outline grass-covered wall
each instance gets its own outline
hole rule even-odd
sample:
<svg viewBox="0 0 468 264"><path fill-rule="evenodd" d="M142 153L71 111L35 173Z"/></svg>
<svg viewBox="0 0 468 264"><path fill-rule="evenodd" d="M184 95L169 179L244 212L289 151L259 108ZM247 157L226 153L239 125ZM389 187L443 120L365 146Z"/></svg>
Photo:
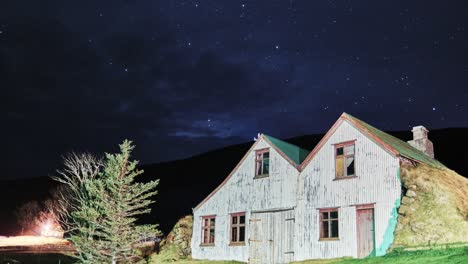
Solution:
<svg viewBox="0 0 468 264"><path fill-rule="evenodd" d="M401 205L398 211L399 215L395 235L394 246L417 246L463 242L468 242L468 180L455 172L446 168L436 168L429 166L420 164L415 166L403 164L401 170L401 179L406 191L401 201Z"/></svg>

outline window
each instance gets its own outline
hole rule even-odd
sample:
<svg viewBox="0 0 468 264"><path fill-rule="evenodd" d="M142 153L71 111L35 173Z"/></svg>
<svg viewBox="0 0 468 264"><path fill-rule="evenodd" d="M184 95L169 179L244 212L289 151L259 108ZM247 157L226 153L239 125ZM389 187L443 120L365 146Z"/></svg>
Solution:
<svg viewBox="0 0 468 264"><path fill-rule="evenodd" d="M262 149L256 151L256 159L255 176L258 177L264 177L268 176L269 172L269 149Z"/></svg>
<svg viewBox="0 0 468 264"><path fill-rule="evenodd" d="M245 213L238 213L234 214L231 214L231 226L230 230L231 230L230 240L230 244L234 244L234 245L238 244L242 245L245 244L245 217Z"/></svg>
<svg viewBox="0 0 468 264"><path fill-rule="evenodd" d="M320 217L320 240L335 240L339 238L338 216L338 209L334 208L336 209L323 209L319 211Z"/></svg>
<svg viewBox="0 0 468 264"><path fill-rule="evenodd" d="M355 145L353 140L352 142L348 142L335 145L335 164L336 178L346 178L351 176L355 176Z"/></svg>
<svg viewBox="0 0 468 264"><path fill-rule="evenodd" d="M215 237L215 216L206 216L202 217L202 245L214 245Z"/></svg>

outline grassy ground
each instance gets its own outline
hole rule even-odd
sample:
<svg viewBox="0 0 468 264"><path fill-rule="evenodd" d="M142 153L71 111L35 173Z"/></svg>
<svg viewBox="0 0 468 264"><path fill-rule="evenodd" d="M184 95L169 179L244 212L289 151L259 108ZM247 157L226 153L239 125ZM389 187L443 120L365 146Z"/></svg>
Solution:
<svg viewBox="0 0 468 264"><path fill-rule="evenodd" d="M440 249L409 251L402 251L396 250L382 257L371 257L363 259L342 258L338 259L318 260L313 260L298 262L294 262L297 264L464 264L468 263L468 247L457 247L459 248ZM167 259L163 260L154 255L149 262L153 264L162 263L187 264L199 264L203 263L210 264L231 264L238 263L240 262L228 261L214 261L192 260L184 260L180 259L176 261L172 261Z"/></svg>
<svg viewBox="0 0 468 264"><path fill-rule="evenodd" d="M461 264L468 263L468 247L458 247L460 248L441 249L410 251L395 251L382 257L373 257L362 259L353 259L347 258L343 259L323 260L296 262L298 264L374 264Z"/></svg>
<svg viewBox="0 0 468 264"><path fill-rule="evenodd" d="M153 254L150 258L148 262L148 263L153 264L173 263L180 264L199 264L203 263L218 264L233 264L240 263L242 262L230 261L208 261L198 260L184 259L184 258L180 256L180 252L176 246L172 244L167 246L158 254Z"/></svg>
<svg viewBox="0 0 468 264"><path fill-rule="evenodd" d="M364 259L355 259L347 258L323 260L313 260L298 262L295 264L463 264L468 263L468 247L461 247L457 248L410 251L395 251L383 257L372 257ZM15 264L20 264L24 263L33 264L37 263L44 264L62 264L73 263L72 259L60 254L10 254L0 253L0 264L6 263ZM155 255L147 262L153 264L163 263L186 264L237 264L241 262L229 261L208 261L198 260L180 259L176 261L172 261L168 259L162 260Z"/></svg>
<svg viewBox="0 0 468 264"><path fill-rule="evenodd" d="M183 264L204 264L202 263L211 264L242 264L242 262L232 261L215 261L197 260L179 260L175 262L147 262L152 264L155 263L166 263Z"/></svg>

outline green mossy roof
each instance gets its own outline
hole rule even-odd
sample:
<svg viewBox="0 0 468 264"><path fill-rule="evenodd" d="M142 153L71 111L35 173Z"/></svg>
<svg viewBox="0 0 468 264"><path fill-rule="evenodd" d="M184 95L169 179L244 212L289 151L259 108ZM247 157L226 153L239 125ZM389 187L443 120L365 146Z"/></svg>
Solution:
<svg viewBox="0 0 468 264"><path fill-rule="evenodd" d="M299 165L303 162L310 152L297 146L286 142L281 140L264 134L265 137L280 150L287 156L295 163Z"/></svg>
<svg viewBox="0 0 468 264"><path fill-rule="evenodd" d="M413 147L409 144L397 138L374 127L357 118L354 117L346 113L348 117L361 125L365 128L371 133L393 148L398 151L401 156L424 163L433 166L441 168L445 168L445 165L438 161L428 156L421 151Z"/></svg>

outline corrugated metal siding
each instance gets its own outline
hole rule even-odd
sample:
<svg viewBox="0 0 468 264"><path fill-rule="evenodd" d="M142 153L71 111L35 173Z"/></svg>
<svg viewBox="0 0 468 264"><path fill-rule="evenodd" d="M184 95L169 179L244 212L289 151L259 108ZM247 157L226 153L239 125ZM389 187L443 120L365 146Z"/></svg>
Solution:
<svg viewBox="0 0 468 264"><path fill-rule="evenodd" d="M298 201L296 212L296 247L295 256L296 260L320 258L332 258L346 256L357 257L356 216L356 209L353 205L375 203L375 239L377 248L382 241L396 199L400 197L401 189L397 173L399 166L399 159L391 155L362 134L345 120L327 141L308 165L301 173L299 180ZM356 140L355 145L356 179L335 180L334 144L351 140ZM319 241L319 223L318 208L339 207L339 241Z"/></svg>
<svg viewBox="0 0 468 264"><path fill-rule="evenodd" d="M397 173L399 169L399 159L387 152L361 133L345 120L316 154L310 163L304 168L299 178L297 170L270 147L270 177L253 180L255 164L254 152L251 152L226 184L199 208L194 213L194 234L192 238L192 254L194 259L228 260L249 261L249 246L229 246L230 213L246 211L246 223L248 223L252 212L270 209L296 208L290 212L294 215L293 226L286 221L274 221L279 224L273 229L272 240L280 242L271 246L271 259L281 259L278 248L282 248L284 258L288 257L295 260L357 256L356 205L374 203L375 221L375 238L376 248L380 247L396 200L400 197L401 188ZM355 139L356 178L335 181L334 144ZM319 241L319 221L318 208L339 207L339 241ZM201 233L201 216L217 214L215 247L200 247ZM268 147L267 143L261 141L256 146L256 150ZM287 232L294 232L294 239L284 239ZM294 248L289 256L284 255L285 248ZM249 225L246 229L246 239L249 239ZM273 218L279 214L270 213Z"/></svg>
<svg viewBox="0 0 468 264"><path fill-rule="evenodd" d="M230 221L229 214L237 212L247 212L246 217L246 224L250 220L250 211L278 208L291 208L295 206L296 202L296 189L298 178L298 171L278 153L263 140L256 145L255 149L261 149L266 147L270 147L270 173L269 177L258 179L254 179L255 163L255 153L253 150L225 185L200 207L194 213L193 235L191 244L192 250L192 257L196 259L248 261L248 243L244 246L229 246L229 235ZM201 216L205 215L216 215L215 238L215 246L211 247L200 247L201 237ZM249 228L247 225L246 230L246 239L249 239Z"/></svg>

